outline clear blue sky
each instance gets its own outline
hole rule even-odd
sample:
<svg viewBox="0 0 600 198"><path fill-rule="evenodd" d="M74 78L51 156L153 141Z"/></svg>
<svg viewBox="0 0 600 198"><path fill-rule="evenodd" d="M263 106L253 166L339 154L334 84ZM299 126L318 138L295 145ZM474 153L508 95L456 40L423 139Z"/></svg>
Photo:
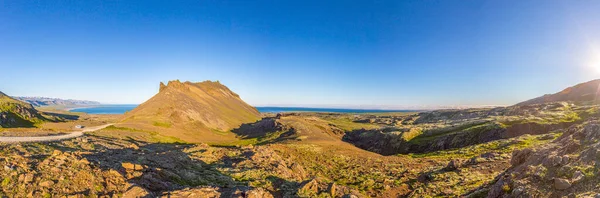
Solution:
<svg viewBox="0 0 600 198"><path fill-rule="evenodd" d="M8 0L0 2L0 90L10 95L25 96L42 96L94 100L107 103L140 103L157 93L159 82L174 79L194 81L218 80L239 94L250 104L260 106L282 106L397 107L414 106L511 104L600 77L600 1L522 1L436 1L310 1L212 1L40 1Z"/></svg>

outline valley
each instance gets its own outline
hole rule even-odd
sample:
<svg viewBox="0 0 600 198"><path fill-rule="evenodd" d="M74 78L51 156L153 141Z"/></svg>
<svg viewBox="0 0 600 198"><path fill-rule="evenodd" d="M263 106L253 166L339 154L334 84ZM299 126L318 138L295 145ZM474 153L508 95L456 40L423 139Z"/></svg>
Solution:
<svg viewBox="0 0 600 198"><path fill-rule="evenodd" d="M565 196L590 197L598 196L598 136L600 132L598 121L600 106L593 101L569 100L535 101L507 107L439 110L415 112L348 113L291 112L287 113L260 113L219 82L206 81L199 83L173 81L161 85L158 94L125 115L97 115L42 108L37 109L23 102L4 97L3 123L0 134L5 137L60 135L78 125L104 127L84 130L83 134L58 141L25 143L0 143L0 195L8 197L310 197L559 197ZM588 96L590 89L580 87L598 86L598 80L584 86L571 87L568 92Z"/></svg>

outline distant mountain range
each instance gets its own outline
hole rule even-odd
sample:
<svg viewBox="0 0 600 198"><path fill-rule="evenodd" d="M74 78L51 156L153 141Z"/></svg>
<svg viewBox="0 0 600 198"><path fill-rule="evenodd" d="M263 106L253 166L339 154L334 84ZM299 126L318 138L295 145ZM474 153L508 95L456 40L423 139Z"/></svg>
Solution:
<svg viewBox="0 0 600 198"><path fill-rule="evenodd" d="M51 106L55 105L70 106L78 106L93 105L97 105L101 104L101 103L94 101L81 100L65 99L54 98L42 97L17 97L13 96L15 99L26 102L32 105L37 107L44 106Z"/></svg>

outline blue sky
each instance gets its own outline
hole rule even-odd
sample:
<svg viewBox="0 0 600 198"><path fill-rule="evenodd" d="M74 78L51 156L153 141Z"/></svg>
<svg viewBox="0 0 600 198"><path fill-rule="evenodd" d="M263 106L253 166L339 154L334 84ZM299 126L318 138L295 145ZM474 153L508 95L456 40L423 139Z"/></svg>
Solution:
<svg viewBox="0 0 600 198"><path fill-rule="evenodd" d="M194 81L218 80L239 94L250 104L260 106L365 107L396 108L422 106L511 104L547 93L557 92L566 87L600 77L600 1L348 1L80 1L0 1L0 90L12 96L42 96L94 100L107 103L141 103L157 93L159 82L175 79Z"/></svg>

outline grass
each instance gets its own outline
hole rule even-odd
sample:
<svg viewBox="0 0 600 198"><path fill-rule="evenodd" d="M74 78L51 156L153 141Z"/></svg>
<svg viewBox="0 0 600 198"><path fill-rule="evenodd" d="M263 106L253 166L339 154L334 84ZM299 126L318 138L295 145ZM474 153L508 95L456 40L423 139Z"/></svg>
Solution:
<svg viewBox="0 0 600 198"><path fill-rule="evenodd" d="M413 127L415 128L410 128L409 131L405 132L402 133L402 139L406 140L404 141L409 141L417 137L423 133L423 129L418 127Z"/></svg>
<svg viewBox="0 0 600 198"><path fill-rule="evenodd" d="M155 121L154 123L153 121L153 126L168 128L169 128L173 125L171 123L167 122L161 122Z"/></svg>
<svg viewBox="0 0 600 198"><path fill-rule="evenodd" d="M498 123L492 122L482 122L484 123L469 124L463 125L456 127L452 127L451 126L452 130L440 130L433 132L424 132L420 135L412 139L411 139L410 143L418 144L426 142L435 139L439 137L445 136L458 133L470 133L474 134L495 129L499 129L504 127L504 125Z"/></svg>
<svg viewBox="0 0 600 198"><path fill-rule="evenodd" d="M112 125L98 131L90 133L99 136L104 136L115 137L123 139L132 139L140 141L152 142L161 143L186 143L186 142L176 137L161 135L160 133L152 131L147 131L143 130L124 127L120 127Z"/></svg>
<svg viewBox="0 0 600 198"><path fill-rule="evenodd" d="M359 123L355 122L349 118L345 117L337 118L338 117L334 118L323 118L327 121L341 129L345 130L346 131L350 131L360 129L376 129L381 127L380 125L368 123Z"/></svg>
<svg viewBox="0 0 600 198"><path fill-rule="evenodd" d="M279 132L269 133L264 136L252 138L244 139L239 139L239 140L228 143L209 144L212 146L227 147L238 146L257 145L261 145L275 140L281 136L282 134L286 132L287 131L277 131Z"/></svg>
<svg viewBox="0 0 600 198"><path fill-rule="evenodd" d="M553 133L553 138L549 139L541 138L546 135L525 135L515 138L502 140L498 140L494 141L466 147L458 149L449 150L441 151L419 154L408 154L408 156L415 158L423 158L427 157L432 158L468 158L480 155L488 152L509 153L516 149L520 149L533 147L542 145L552 141L563 134L561 133Z"/></svg>
<svg viewBox="0 0 600 198"><path fill-rule="evenodd" d="M2 180L1 185L2 187L3 185L3 187L8 185L9 183L10 185L11 179L10 177L6 177Z"/></svg>

